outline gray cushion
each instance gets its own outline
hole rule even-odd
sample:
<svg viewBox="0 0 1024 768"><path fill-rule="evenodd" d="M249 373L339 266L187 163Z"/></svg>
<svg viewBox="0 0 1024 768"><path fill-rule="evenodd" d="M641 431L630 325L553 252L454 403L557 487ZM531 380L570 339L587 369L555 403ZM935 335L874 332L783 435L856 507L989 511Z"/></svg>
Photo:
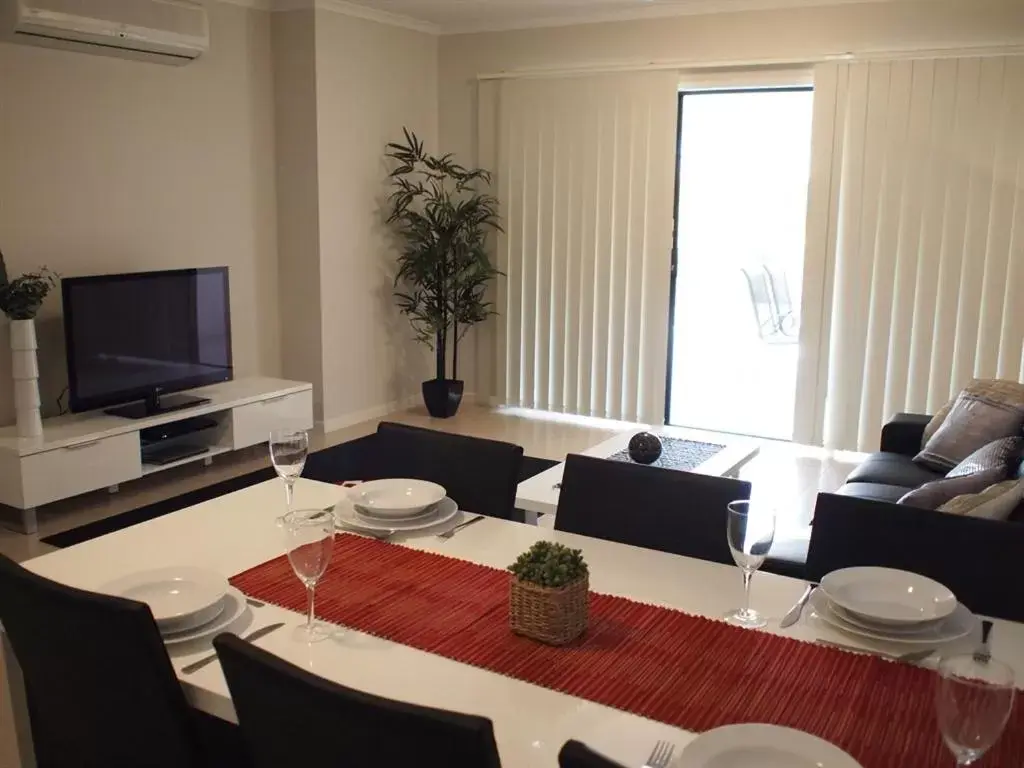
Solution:
<svg viewBox="0 0 1024 768"><path fill-rule="evenodd" d="M1010 437L995 440L973 452L949 472L945 478L928 483L910 492L900 499L898 503L929 509L938 509L943 505L960 495L981 493L990 486L1006 479L1018 462L1024 438Z"/></svg>
<svg viewBox="0 0 1024 768"><path fill-rule="evenodd" d="M974 494L979 493L991 485L1005 479L1005 473L994 469L990 469L978 473L952 478L947 478L929 483L911 491L899 499L898 503L921 508L935 510L957 496L965 494Z"/></svg>
<svg viewBox="0 0 1024 768"><path fill-rule="evenodd" d="M913 488L944 477L944 473L935 471L915 462L909 455L887 452L878 452L871 455L850 474L845 482L852 483L875 483Z"/></svg>
<svg viewBox="0 0 1024 768"><path fill-rule="evenodd" d="M973 517L978 517L993 520L1007 520L1012 512L1016 509L1024 498L1024 480L1012 478L991 486L976 494L966 494L955 497L939 507L939 511Z"/></svg>
<svg viewBox="0 0 1024 768"><path fill-rule="evenodd" d="M841 495L872 500L890 502L894 503L911 491L910 487L874 483L848 482L839 488L835 493Z"/></svg>
<svg viewBox="0 0 1024 768"><path fill-rule="evenodd" d="M963 392L957 398L947 417L914 460L929 468L939 471L950 470L977 450L997 439L1013 436L1019 436L1024 425L1024 408L1018 405L1001 402Z"/></svg>
<svg viewBox="0 0 1024 768"><path fill-rule="evenodd" d="M945 476L949 479L974 474L992 469L997 469L1003 472L1004 478L1011 473L1011 467L1016 468L1019 464L1022 446L1024 446L1024 437L1015 436L994 440L977 450L963 460Z"/></svg>

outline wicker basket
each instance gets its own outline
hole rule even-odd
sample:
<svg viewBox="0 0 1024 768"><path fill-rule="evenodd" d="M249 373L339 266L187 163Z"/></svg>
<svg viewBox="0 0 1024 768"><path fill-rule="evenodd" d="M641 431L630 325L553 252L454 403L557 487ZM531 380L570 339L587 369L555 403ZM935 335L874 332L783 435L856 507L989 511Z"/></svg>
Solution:
<svg viewBox="0 0 1024 768"><path fill-rule="evenodd" d="M589 578L585 577L565 587L559 588L548 588L521 581L512 575L510 579L509 606L510 629L515 633L552 645L565 645L584 633L588 627Z"/></svg>

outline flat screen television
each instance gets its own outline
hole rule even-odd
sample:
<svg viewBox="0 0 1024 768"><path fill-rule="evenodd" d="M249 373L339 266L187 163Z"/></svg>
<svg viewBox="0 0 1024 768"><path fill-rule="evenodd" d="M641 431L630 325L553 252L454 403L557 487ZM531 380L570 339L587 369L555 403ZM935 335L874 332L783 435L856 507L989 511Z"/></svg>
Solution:
<svg viewBox="0 0 1024 768"><path fill-rule="evenodd" d="M228 273L227 267L205 268L68 278L61 280L71 411L78 412L118 405L106 411L115 415L136 418L197 405L206 400L186 395L166 395L232 379L232 364Z"/></svg>

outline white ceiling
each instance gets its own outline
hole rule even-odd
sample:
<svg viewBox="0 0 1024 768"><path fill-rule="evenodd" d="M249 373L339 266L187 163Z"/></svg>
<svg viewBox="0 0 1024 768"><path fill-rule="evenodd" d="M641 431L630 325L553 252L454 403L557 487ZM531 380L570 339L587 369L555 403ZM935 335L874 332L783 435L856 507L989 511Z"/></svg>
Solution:
<svg viewBox="0 0 1024 768"><path fill-rule="evenodd" d="M444 32L469 32L557 25L596 21L602 21L774 8L815 6L872 2L898 2L902 0L345 0L345 4L365 7L371 10L434 25Z"/></svg>

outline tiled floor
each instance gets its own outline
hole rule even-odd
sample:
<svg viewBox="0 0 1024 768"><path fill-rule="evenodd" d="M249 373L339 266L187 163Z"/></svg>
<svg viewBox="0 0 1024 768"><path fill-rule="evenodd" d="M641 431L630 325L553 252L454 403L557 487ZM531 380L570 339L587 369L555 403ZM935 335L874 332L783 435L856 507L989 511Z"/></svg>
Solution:
<svg viewBox="0 0 1024 768"><path fill-rule="evenodd" d="M232 477L269 465L265 448L259 447L228 457L219 457L210 468L184 467L132 483L115 494L99 492L39 509L39 536L25 536L2 527L4 520L0 517L0 552L21 561L53 549L39 539ZM523 445L526 455L562 460L567 453L585 450L620 430L636 429L636 425L540 414L516 410L465 406L455 419L432 420L421 407L390 414L390 420L463 434L502 440ZM765 441L758 456L742 469L741 477L753 483L755 496L770 499L778 511L780 531L808 526L818 490L835 490L859 459L854 455L837 453L786 443ZM11 707L0 653L0 768L26 768L18 762L14 744ZM313 450L328 447L374 431L377 420L325 435L319 432L313 435Z"/></svg>

